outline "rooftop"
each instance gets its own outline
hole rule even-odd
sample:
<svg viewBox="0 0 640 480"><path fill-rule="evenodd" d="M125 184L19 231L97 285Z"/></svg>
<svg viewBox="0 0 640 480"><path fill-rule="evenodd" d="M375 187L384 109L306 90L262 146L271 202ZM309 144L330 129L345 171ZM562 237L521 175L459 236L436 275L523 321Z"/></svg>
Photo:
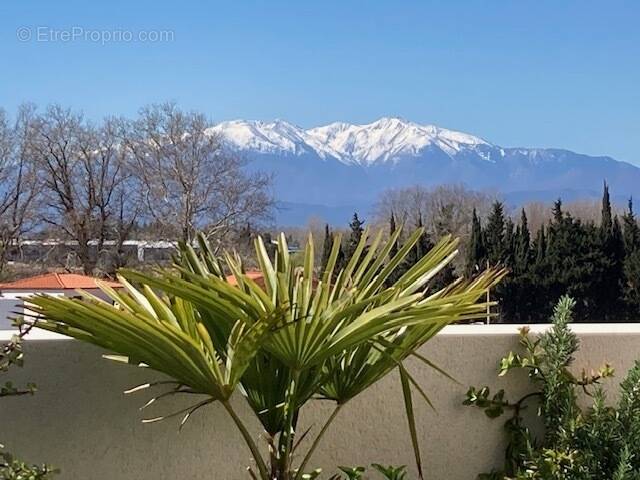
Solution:
<svg viewBox="0 0 640 480"><path fill-rule="evenodd" d="M0 290L18 290L35 291L42 290L93 289L98 288L96 281L100 281L105 284L111 287L117 288L122 286L118 282L99 279L84 275L68 273L58 273L54 272L21 279L12 282L0 283Z"/></svg>
<svg viewBox="0 0 640 480"><path fill-rule="evenodd" d="M264 281L262 272L258 271L245 271L245 276L250 279L262 286L264 286ZM238 283L234 275L230 275L226 277L228 283L232 285L237 285Z"/></svg>

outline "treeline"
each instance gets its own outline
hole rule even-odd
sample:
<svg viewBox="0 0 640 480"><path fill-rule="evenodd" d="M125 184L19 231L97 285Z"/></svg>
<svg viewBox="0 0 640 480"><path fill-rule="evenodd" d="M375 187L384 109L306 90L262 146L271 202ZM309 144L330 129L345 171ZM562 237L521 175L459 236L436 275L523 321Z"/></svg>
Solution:
<svg viewBox="0 0 640 480"><path fill-rule="evenodd" d="M526 214L523 209L517 224L505 214L502 202L495 202L489 215L484 221L474 211L467 253L466 274L470 276L490 265L505 265L511 273L492 293L492 297L499 301L499 319L504 322L514 323L545 322L550 316L553 306L562 295L567 294L577 300L576 315L582 321L601 322L638 321L640 309L640 230L630 199L625 213L620 216L613 214L608 187L605 183L602 201L600 222L583 221L564 211L562 201L558 199L553 206L551 219L535 231L530 231Z"/></svg>
<svg viewBox="0 0 640 480"><path fill-rule="evenodd" d="M423 225L422 218L418 217L417 221L413 228L420 228L424 230L416 243L402 263L394 270L387 280L387 284L392 285L427 253L433 248L435 244L431 236ZM336 263L337 269L344 268L352 257L364 231L364 221L359 218L358 213L354 214L348 230L343 238L340 246ZM435 289L443 288L456 280L455 270L453 264L448 264L432 280L431 287ZM328 223L325 227L325 232L321 260L321 271L323 271L328 261L335 236ZM389 235L393 235L399 227L395 214L391 213L389 220ZM401 247L401 239L397 240L389 252L389 259L393 258L398 252Z"/></svg>
<svg viewBox="0 0 640 480"><path fill-rule="evenodd" d="M419 186L385 193L374 218L376 224L392 233L403 223L405 232L391 253L391 257L402 244L403 240L414 228L425 227L425 232L405 262L397 270L389 281L393 281L420 259L442 235L451 234L461 238L461 256L434 279L432 289L447 285L459 276L472 277L489 266L505 266L510 274L489 295L500 304L493 310L497 315L496 321L511 323L529 323L546 322L559 298L566 293L576 299L576 317L585 322L639 321L640 314L640 228L630 199L626 209L618 214L612 207L608 187L605 183L601 202L596 213L591 202L575 202L565 207L561 199L543 209L539 204L528 204L513 218L506 210L505 204L489 195L472 191L460 186L441 186L431 190ZM362 233L364 222L356 213L343 238L339 261L345 266ZM326 262L334 233L327 224L322 260ZM536 228L530 228L531 221L526 211L533 212Z"/></svg>
<svg viewBox="0 0 640 480"><path fill-rule="evenodd" d="M53 104L42 112L32 105L22 105L12 119L0 108L0 274L5 265L9 249L16 247L22 238L54 238L71 244L80 266L86 273L100 274L111 272L128 261L123 254L123 243L132 237L190 241L197 230L205 232L215 244L224 244L249 223L255 225L269 218L274 202L269 190L271 177L261 173L248 173L243 159L226 151L220 139L210 132L211 122L202 113L182 111L172 103L144 107L135 118L108 118L99 122L91 122L80 113Z"/></svg>

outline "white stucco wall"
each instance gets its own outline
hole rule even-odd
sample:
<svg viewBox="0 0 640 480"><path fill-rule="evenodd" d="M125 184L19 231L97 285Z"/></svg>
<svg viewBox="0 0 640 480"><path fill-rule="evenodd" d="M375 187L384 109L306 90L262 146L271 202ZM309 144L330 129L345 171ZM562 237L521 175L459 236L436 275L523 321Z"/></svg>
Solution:
<svg viewBox="0 0 640 480"><path fill-rule="evenodd" d="M142 426L138 409L149 398L145 393L124 397L122 390L160 377L151 371L117 365L101 358L99 350L72 340L54 338L44 332L38 332L26 345L26 367L12 370L10 377L17 382L35 381L40 389L34 397L1 399L0 404L0 441L29 460L50 462L62 468L61 479L84 480L232 480L249 478L243 470L250 456L221 406L211 405L198 412L179 434L177 420ZM431 396L438 412L433 411L416 398L417 414L427 476L431 480L473 480L477 473L499 465L502 457L502 420L488 420L481 411L460 405L469 384L504 388L513 396L524 393L526 384L524 377L496 378L496 365L500 355L517 346L516 326L450 326L423 349L423 353L458 379L461 384L455 384L420 364L411 363L410 368ZM413 456L407 433L398 378L391 376L345 407L316 455L313 466L321 466L328 472L337 465L366 464L376 462L413 465ZM613 387L640 354L640 325L577 325L584 346L576 362L576 369L598 367L604 359L613 364L620 375L608 384ZM318 428L329 409L323 404L303 412L303 423ZM245 417L249 410L242 407L242 398L235 399ZM0 332L0 341L9 336L8 332ZM252 422L257 437L257 424Z"/></svg>
<svg viewBox="0 0 640 480"><path fill-rule="evenodd" d="M51 289L36 291L30 291L22 289L6 289L0 292L0 331L13 328L13 319L16 315L24 313L24 299L39 293L45 293L52 296L67 296L71 297L79 295L75 289L63 289L55 290ZM85 289L86 292L104 299L109 298L99 289Z"/></svg>

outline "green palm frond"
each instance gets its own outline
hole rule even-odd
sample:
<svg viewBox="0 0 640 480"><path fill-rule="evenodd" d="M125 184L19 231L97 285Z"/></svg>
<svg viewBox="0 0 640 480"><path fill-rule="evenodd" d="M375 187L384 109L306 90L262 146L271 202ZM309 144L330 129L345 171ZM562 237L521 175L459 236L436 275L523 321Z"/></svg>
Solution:
<svg viewBox="0 0 640 480"><path fill-rule="evenodd" d="M459 281L440 291L430 291L431 280L457 253L458 241L446 236L390 287L387 280L406 258L422 234L421 228L411 234L392 259L388 257L402 230L398 229L385 243L380 232L372 236L367 228L348 263L342 268L337 267L341 238L336 236L322 277L316 277L313 240L310 235L304 251L302 266L296 266L290 256L285 236L280 234L273 260L261 238L255 240L256 259L262 276L260 283L246 274L241 257L230 252L217 257L202 236L196 247L181 245L173 268L148 273L126 270L119 272L123 290L100 286L111 302L85 294L79 299L38 296L30 300L37 315L39 327L92 343L117 354L116 358L161 372L173 379L174 389L151 399L184 392L204 394L209 398L181 412L187 417L207 401L221 401L235 421L256 458L260 479L271 478L256 446L227 400L240 388L274 444L271 454L278 470L289 480L298 475L292 465L293 437L301 407L313 398L322 397L342 405L396 368L402 368L405 399L410 385L427 397L401 363L449 323L485 317L486 305L480 301L487 289L499 281L505 272L491 269L471 281ZM296 471L302 472L327 424ZM234 275L231 283L224 273Z"/></svg>

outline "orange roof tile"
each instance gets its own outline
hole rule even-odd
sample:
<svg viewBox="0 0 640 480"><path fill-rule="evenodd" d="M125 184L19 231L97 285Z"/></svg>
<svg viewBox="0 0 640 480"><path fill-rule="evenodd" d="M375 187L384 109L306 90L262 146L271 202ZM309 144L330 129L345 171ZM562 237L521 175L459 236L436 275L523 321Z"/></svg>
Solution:
<svg viewBox="0 0 640 480"><path fill-rule="evenodd" d="M260 285L264 286L263 274L259 271L249 271L245 273L245 276L256 282ZM226 277L228 283L232 285L237 285L237 281L234 275L230 275Z"/></svg>
<svg viewBox="0 0 640 480"><path fill-rule="evenodd" d="M93 289L98 288L96 282L97 278L83 275L67 273L46 273L48 274L39 275L10 282L0 284L0 290L19 290L36 291L40 290ZM119 283L114 281L102 280L104 283L113 288L118 288L122 286Z"/></svg>

